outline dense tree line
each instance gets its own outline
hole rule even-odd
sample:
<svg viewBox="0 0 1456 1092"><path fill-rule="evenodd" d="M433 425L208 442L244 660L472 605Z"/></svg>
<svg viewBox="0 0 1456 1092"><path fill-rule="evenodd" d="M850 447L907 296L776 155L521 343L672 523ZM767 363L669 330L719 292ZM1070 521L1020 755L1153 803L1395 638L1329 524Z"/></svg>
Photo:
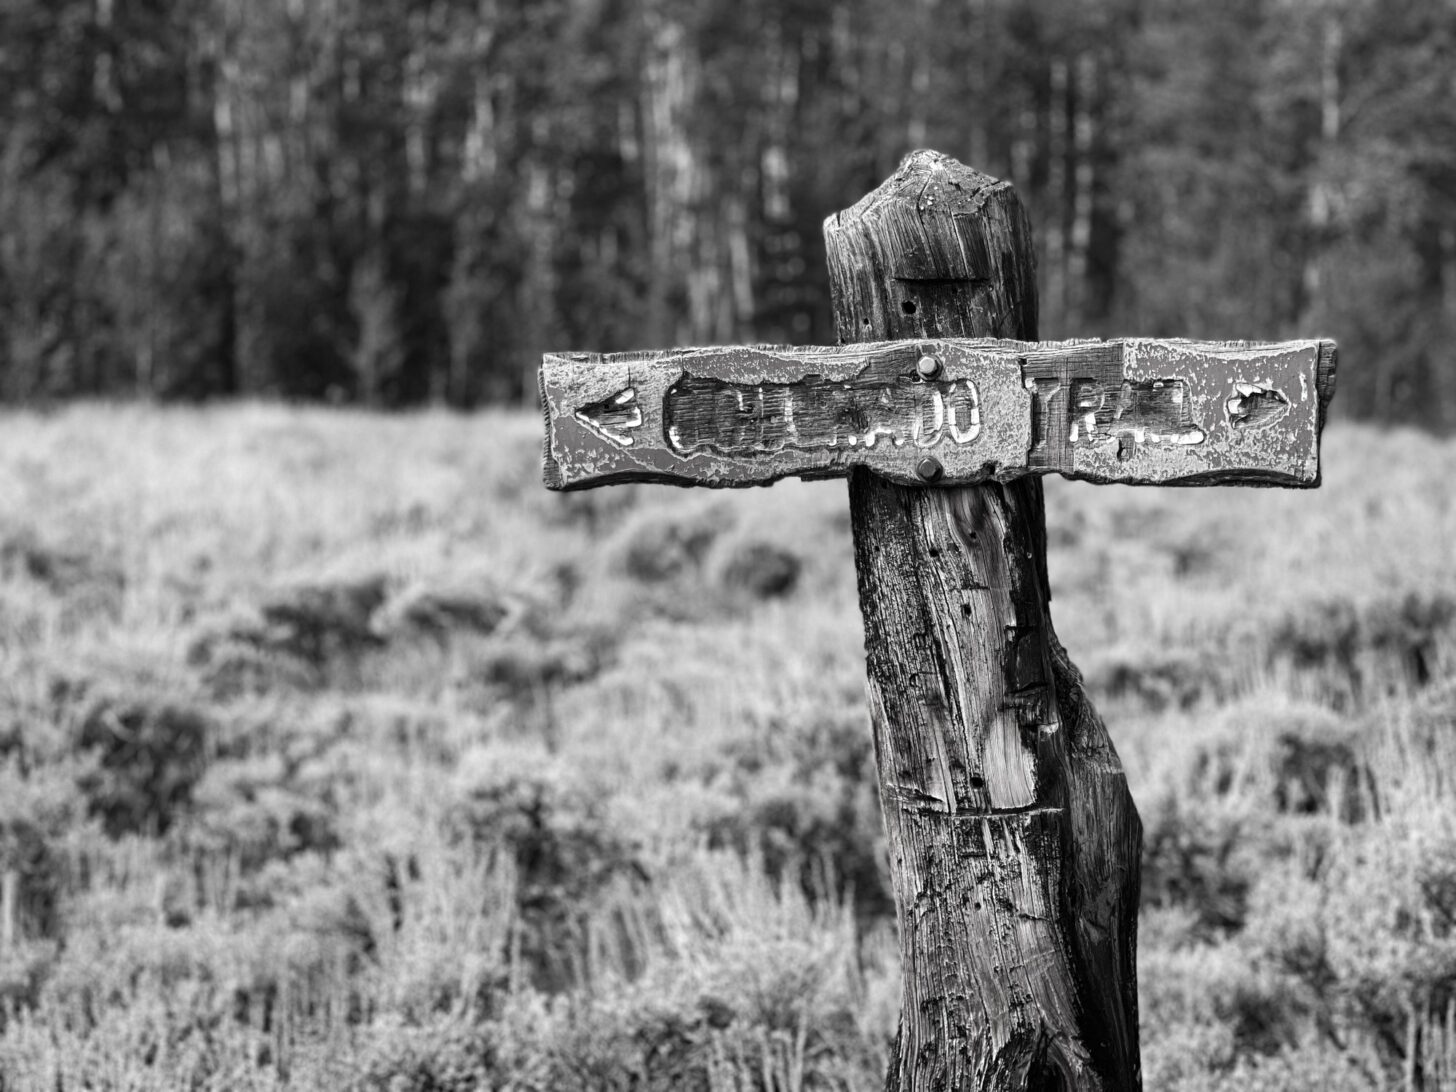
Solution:
<svg viewBox="0 0 1456 1092"><path fill-rule="evenodd" d="M111 391L167 397L263 393L397 405L433 399L462 404L524 395L542 349L831 339L819 221L881 182L908 149L930 145L1017 184L1038 232L1044 335L1335 336L1342 341L1342 411L1456 427L1456 7L1417 0L902 0L195 0L7 0L0 10L0 394L12 401Z"/></svg>

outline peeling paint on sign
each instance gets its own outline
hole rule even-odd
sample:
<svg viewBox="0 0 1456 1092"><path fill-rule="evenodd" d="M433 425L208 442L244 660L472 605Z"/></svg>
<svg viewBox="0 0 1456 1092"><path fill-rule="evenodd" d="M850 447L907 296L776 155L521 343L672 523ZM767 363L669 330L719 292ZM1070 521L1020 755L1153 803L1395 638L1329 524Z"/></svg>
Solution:
<svg viewBox="0 0 1456 1092"><path fill-rule="evenodd" d="M603 355L586 353L547 354L540 377L547 419L546 479L553 488L572 489L632 480L723 486L764 485L785 476L838 477L860 464L903 484L924 484L915 467L930 452L943 469L936 484L964 484L1050 472L1094 481L1151 484L1208 484L1220 482L1307 486L1318 483L1318 441L1335 362L1333 342L1313 340L1265 344L1142 339L1048 343L939 339L828 347L726 347Z"/></svg>

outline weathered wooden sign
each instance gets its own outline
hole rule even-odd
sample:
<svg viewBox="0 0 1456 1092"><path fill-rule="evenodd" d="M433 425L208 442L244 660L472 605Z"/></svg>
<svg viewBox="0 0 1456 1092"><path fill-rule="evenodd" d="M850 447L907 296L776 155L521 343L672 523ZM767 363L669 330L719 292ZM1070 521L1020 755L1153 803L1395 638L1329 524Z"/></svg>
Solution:
<svg viewBox="0 0 1456 1092"><path fill-rule="evenodd" d="M923 339L836 347L721 347L613 354L563 353L546 355L540 377L547 418L546 483L554 489L576 489L626 481L657 481L724 487L764 484L787 476L830 477L860 466L900 483L968 484L1048 472L1105 483L1317 485L1321 399L1333 358L1332 341L1258 343L1136 339L1039 343L985 339Z"/></svg>
<svg viewBox="0 0 1456 1092"><path fill-rule="evenodd" d="M618 354L549 354L540 373L546 415L545 484L559 490L641 480L718 487L846 475L865 637L870 714L898 918L904 1004L886 1085L887 1092L1118 1092L1140 1088L1135 952L1141 828L1114 746L1051 625L1040 474L1057 473L1098 482L1315 486L1319 479L1319 437L1335 377L1335 344L1324 340L1260 343L1147 340L1038 342L1031 230L1012 188L934 152L916 152L878 189L824 224L839 347L733 347Z"/></svg>

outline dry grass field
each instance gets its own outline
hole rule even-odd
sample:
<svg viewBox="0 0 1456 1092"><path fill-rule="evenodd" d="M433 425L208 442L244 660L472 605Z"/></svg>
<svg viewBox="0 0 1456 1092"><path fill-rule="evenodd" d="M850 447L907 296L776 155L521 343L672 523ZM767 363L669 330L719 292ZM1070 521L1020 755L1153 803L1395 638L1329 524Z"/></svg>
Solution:
<svg viewBox="0 0 1456 1092"><path fill-rule="evenodd" d="M878 1089L899 1003L894 932L863 693L861 636L842 483L792 484L734 494L633 487L557 497L538 485L538 419L525 413L379 415L258 405L185 410L93 405L0 418L0 1089L762 1090ZM1047 482L1054 617L1121 749L1146 828L1139 970L1146 1088L1157 1092L1451 1088L1456 1071L1456 444L1337 423L1326 432L1326 486L1315 492L1106 488Z"/></svg>

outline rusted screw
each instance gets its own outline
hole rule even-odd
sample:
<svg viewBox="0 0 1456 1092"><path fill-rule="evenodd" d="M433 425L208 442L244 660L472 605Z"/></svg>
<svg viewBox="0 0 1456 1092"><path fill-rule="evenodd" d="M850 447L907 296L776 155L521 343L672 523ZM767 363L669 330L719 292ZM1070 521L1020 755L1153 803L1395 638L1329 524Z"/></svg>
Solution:
<svg viewBox="0 0 1456 1092"><path fill-rule="evenodd" d="M918 374L925 379L933 378L941 371L941 361L933 354L926 352L919 359L916 366Z"/></svg>
<svg viewBox="0 0 1456 1092"><path fill-rule="evenodd" d="M917 473L921 479L927 482L934 482L943 476L943 467L936 458L927 456L919 461L916 468Z"/></svg>

